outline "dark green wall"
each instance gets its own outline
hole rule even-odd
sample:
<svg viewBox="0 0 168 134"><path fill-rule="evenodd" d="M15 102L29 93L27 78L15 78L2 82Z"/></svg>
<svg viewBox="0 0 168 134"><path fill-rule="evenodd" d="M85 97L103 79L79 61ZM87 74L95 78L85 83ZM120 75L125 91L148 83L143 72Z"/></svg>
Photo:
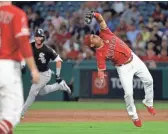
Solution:
<svg viewBox="0 0 168 134"><path fill-rule="evenodd" d="M74 81L73 88L74 86L73 96L80 96L81 82L80 84L81 78L81 70L89 70L87 71L93 70L97 70L96 63L96 61L92 60L86 60L80 63L81 64L76 65L74 61L64 61L62 66L61 77L66 80L67 84L68 84L72 81L70 80L74 80ZM168 99L168 69L166 68L159 68L162 72L162 88L158 90L162 90L162 98L164 99ZM39 96L38 95L37 100L50 100L48 101L57 100L63 100L63 93L59 91L58 91L45 96ZM30 74L28 70L28 68L26 74L23 75L24 93L24 95L25 99L28 95L29 90L31 85L31 79ZM114 70L116 69L112 66L111 62L107 62L107 71L110 70ZM50 63L50 67L55 73L55 63ZM48 83L51 84L55 82L55 78L53 74L51 81ZM164 64L164 67L165 67L168 65ZM86 85L87 83L87 78L86 80Z"/></svg>

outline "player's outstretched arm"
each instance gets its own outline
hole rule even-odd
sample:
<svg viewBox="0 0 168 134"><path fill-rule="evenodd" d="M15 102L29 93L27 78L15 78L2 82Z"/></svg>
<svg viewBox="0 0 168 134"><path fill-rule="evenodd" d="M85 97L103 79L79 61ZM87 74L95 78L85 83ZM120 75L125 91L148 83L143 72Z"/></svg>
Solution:
<svg viewBox="0 0 168 134"><path fill-rule="evenodd" d="M58 54L52 49L50 49L51 51L50 50L51 59L56 62L56 82L59 83L62 81L61 77L60 76L62 65L63 60L62 60Z"/></svg>
<svg viewBox="0 0 168 134"><path fill-rule="evenodd" d="M105 58L102 54L103 53L96 53L96 57L98 70L98 77L102 85L104 83L105 73L104 72L106 69L106 65L105 61L106 63Z"/></svg>
<svg viewBox="0 0 168 134"><path fill-rule="evenodd" d="M101 14L100 14L96 12L88 12L85 16L85 21L87 24L91 23L92 18L94 17L97 21L99 24L101 29L103 29L107 28L107 25L104 19Z"/></svg>

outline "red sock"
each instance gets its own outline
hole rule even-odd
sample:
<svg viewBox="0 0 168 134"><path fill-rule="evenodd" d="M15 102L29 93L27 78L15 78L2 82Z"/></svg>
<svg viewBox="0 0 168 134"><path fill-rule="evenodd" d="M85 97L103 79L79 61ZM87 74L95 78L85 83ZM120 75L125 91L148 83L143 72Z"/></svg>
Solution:
<svg viewBox="0 0 168 134"><path fill-rule="evenodd" d="M11 131L7 134L13 134L13 132Z"/></svg>
<svg viewBox="0 0 168 134"><path fill-rule="evenodd" d="M0 134L8 134L9 133L10 134L10 132L12 131L12 124L8 121L7 120L2 120L2 121L0 121ZM11 134L12 134L12 133Z"/></svg>

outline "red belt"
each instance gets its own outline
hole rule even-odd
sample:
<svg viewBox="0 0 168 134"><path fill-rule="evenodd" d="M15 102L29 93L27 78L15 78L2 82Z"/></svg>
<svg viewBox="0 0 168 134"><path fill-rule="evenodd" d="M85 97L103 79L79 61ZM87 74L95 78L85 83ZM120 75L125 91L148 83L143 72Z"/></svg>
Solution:
<svg viewBox="0 0 168 134"><path fill-rule="evenodd" d="M117 66L122 66L127 64L131 62L133 60L133 56L131 54L131 56L128 61L127 61L123 64Z"/></svg>

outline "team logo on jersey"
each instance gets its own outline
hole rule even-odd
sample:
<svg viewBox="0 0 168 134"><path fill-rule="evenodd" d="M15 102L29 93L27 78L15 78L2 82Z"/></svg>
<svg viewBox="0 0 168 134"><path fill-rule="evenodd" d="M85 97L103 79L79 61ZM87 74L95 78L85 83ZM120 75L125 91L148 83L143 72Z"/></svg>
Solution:
<svg viewBox="0 0 168 134"><path fill-rule="evenodd" d="M41 60L41 63L46 63L45 54L41 52L39 55L39 58L37 59Z"/></svg>

